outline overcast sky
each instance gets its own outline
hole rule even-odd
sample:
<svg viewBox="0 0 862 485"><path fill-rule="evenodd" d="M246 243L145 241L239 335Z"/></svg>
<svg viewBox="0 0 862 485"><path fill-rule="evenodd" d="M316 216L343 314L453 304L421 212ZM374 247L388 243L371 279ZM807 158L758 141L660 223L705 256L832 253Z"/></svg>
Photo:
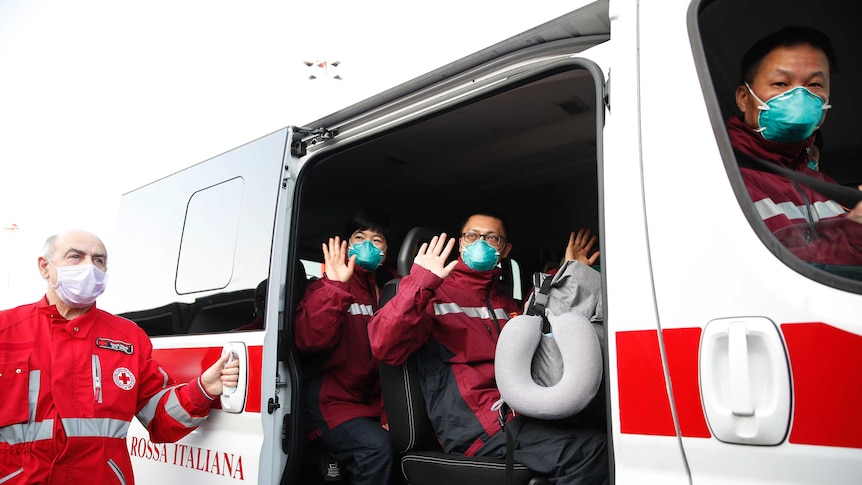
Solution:
<svg viewBox="0 0 862 485"><path fill-rule="evenodd" d="M0 236L0 309L37 300L45 290L36 270L36 259L46 236L71 228L85 228L101 236L109 250L119 197L125 192L209 158L285 126L305 124L563 14L571 8L569 1L551 0L516 9L500 1L441 0L430 2L329 0L325 2L187 0L110 1L79 0L0 0L0 224L4 228ZM305 61L341 61L337 69L342 81L326 78L311 80Z"/></svg>

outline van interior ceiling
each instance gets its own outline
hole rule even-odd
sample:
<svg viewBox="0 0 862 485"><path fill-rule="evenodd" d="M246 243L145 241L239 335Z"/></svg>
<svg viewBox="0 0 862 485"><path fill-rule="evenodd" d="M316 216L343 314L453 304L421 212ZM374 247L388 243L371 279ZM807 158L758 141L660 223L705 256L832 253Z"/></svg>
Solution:
<svg viewBox="0 0 862 485"><path fill-rule="evenodd" d="M588 70L570 67L560 72L553 72L506 87L479 100L447 110L371 140L310 161L314 166L305 168L298 189L300 258L320 260L320 243L341 231L343 224L354 210L371 205L387 210L393 221L390 254L395 254L405 233L414 226L427 226L454 235L468 210L492 210L507 219L513 249L512 256L527 273L540 269L544 262L561 258L571 230L583 227L598 233L598 197L596 131L595 81Z"/></svg>

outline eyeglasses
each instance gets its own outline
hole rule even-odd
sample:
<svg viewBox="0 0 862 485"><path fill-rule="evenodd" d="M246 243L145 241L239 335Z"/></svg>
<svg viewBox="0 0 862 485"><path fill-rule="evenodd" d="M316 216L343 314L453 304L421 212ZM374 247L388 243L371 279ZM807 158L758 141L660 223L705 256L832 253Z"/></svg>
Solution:
<svg viewBox="0 0 862 485"><path fill-rule="evenodd" d="M506 238L495 234L481 234L473 232L466 232L461 234L462 238L469 243L477 242L481 238L486 240L490 245L498 247L506 241Z"/></svg>

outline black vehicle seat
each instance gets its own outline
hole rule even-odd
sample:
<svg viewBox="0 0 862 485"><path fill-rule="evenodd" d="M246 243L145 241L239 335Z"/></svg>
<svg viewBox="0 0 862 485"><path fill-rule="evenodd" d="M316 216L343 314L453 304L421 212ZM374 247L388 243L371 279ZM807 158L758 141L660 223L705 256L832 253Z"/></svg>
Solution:
<svg viewBox="0 0 862 485"><path fill-rule="evenodd" d="M507 465L504 459L484 457L471 457L443 452L438 442L427 413L414 355L404 363L397 366L381 363L380 368L382 390L393 446L401 458L402 473L410 485L474 485L503 483ZM399 275L403 277L408 274L416 253L422 242L426 242L439 232L423 227L415 227L407 233L398 254L397 267ZM538 485L548 483L545 479L521 464L515 463L510 485ZM381 297L381 306L396 294L399 280L395 279L385 284Z"/></svg>

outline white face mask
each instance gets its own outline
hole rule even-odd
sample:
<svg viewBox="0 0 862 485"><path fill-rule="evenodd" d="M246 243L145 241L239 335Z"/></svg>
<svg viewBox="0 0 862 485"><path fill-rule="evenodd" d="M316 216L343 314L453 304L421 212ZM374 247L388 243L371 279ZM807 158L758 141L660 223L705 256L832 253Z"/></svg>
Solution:
<svg viewBox="0 0 862 485"><path fill-rule="evenodd" d="M58 297L68 306L74 308L84 308L95 302L105 289L107 276L105 272L91 264L82 264L57 267L48 262L57 271L57 283L52 285Z"/></svg>

